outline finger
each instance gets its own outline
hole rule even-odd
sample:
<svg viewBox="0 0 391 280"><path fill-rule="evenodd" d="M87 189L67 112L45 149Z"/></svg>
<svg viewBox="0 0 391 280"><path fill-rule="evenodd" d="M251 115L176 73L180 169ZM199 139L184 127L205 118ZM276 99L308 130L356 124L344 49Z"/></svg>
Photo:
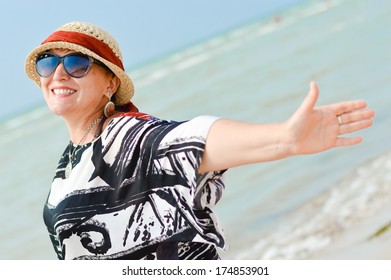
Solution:
<svg viewBox="0 0 391 280"><path fill-rule="evenodd" d="M363 109L367 107L367 103L363 100L356 100L354 101L349 101L337 103L331 105L332 109L335 111L336 115L340 115L354 111Z"/></svg>
<svg viewBox="0 0 391 280"><path fill-rule="evenodd" d="M356 132L363 129L367 128L373 125L373 120L371 119L364 119L366 120L362 120L353 122L347 124L343 124L339 126L339 133L340 135L345 134Z"/></svg>
<svg viewBox="0 0 391 280"><path fill-rule="evenodd" d="M343 138L341 137L337 138L336 145L337 147L350 146L358 144L362 142L362 137L356 136L357 137Z"/></svg>
<svg viewBox="0 0 391 280"><path fill-rule="evenodd" d="M345 113L338 116L340 118L341 124L347 124L358 121L366 119L370 119L370 118L374 117L375 113L373 110L367 109L363 109L365 110L354 111L349 113Z"/></svg>
<svg viewBox="0 0 391 280"><path fill-rule="evenodd" d="M317 86L315 82L311 82L310 85L310 89L306 97L300 107L300 109L305 111L312 110L314 107L318 99L319 93L318 87Z"/></svg>

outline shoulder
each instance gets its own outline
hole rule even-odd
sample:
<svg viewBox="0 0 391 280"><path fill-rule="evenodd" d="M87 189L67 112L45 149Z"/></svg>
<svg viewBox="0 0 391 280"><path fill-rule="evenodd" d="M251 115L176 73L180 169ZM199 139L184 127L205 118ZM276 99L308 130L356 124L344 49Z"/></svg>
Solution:
<svg viewBox="0 0 391 280"><path fill-rule="evenodd" d="M126 113L121 113L116 117L119 118L136 118L136 119L149 121L150 120L159 120L159 119L151 115L145 113L139 112L124 112Z"/></svg>
<svg viewBox="0 0 391 280"><path fill-rule="evenodd" d="M155 121L160 120L160 119L149 114L141 112L119 112L114 115L106 120L108 124L109 123L112 121L116 122L121 121L132 119L147 121Z"/></svg>
<svg viewBox="0 0 391 280"><path fill-rule="evenodd" d="M110 119L105 125L108 133L112 133L116 131L127 131L140 132L148 130L150 134L153 130L160 135L165 134L170 138L198 136L199 137L205 138L210 128L215 121L219 119L219 118L212 116L199 116L189 120L182 121L178 121L161 119L146 113L138 112L126 112L117 114Z"/></svg>
<svg viewBox="0 0 391 280"><path fill-rule="evenodd" d="M107 136L106 140L107 139L112 139L112 137L129 135L133 135L144 136L148 135L154 131L161 129L165 129L169 127L175 126L176 122L174 121L169 121L162 119L156 117L146 113L136 112L125 112L116 114L109 119L107 121L103 130L102 135Z"/></svg>
<svg viewBox="0 0 391 280"><path fill-rule="evenodd" d="M106 119L103 125L103 130L114 125L122 124L131 122L133 119L133 123L138 122L140 122L159 121L159 119L151 115L145 113L139 112L117 112L117 113L110 117Z"/></svg>

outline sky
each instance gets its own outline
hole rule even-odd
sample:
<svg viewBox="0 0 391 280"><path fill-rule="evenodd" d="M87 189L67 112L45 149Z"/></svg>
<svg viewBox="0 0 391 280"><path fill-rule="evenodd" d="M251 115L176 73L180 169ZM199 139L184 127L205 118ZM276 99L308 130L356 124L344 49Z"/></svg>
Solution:
<svg viewBox="0 0 391 280"><path fill-rule="evenodd" d="M8 118L44 103L40 89L25 75L24 66L26 55L56 29L65 23L72 21L84 21L96 24L111 33L120 45L126 70L129 71L155 59L174 52L228 30L272 14L301 1L297 0L166 0L143 0L77 1L73 0L63 1L28 0L22 1L15 0L11 1L0 0L0 24L2 31L0 58L2 63L0 69L2 109L0 113L0 119Z"/></svg>

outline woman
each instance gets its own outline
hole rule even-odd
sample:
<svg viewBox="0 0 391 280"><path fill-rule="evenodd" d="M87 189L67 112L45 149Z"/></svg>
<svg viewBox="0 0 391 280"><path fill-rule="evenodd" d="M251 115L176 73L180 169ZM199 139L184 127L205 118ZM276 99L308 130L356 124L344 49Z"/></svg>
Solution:
<svg viewBox="0 0 391 280"><path fill-rule="evenodd" d="M237 166L280 159L296 155L317 153L339 146L357 145L361 140L359 136L343 138L342 135L364 129L372 125L373 110L367 109L365 101L351 101L320 107L314 107L318 97L318 89L315 83L311 83L309 93L299 108L286 122L270 124L254 124L207 116L201 116L185 122L165 121L140 112L130 101L134 93L132 79L125 73L118 44L107 32L92 24L80 22L71 22L60 27L28 55L26 62L26 72L42 89L45 100L51 111L63 118L68 128L70 141L60 159L44 209L44 220L49 232L52 243L59 259L219 259L217 248L226 249L223 231L212 209L224 191L222 176L225 170Z"/></svg>

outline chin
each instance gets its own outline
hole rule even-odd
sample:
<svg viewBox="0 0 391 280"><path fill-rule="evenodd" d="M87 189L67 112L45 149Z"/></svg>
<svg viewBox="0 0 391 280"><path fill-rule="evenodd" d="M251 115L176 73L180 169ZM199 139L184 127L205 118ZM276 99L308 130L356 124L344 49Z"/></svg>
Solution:
<svg viewBox="0 0 391 280"><path fill-rule="evenodd" d="M54 114L58 116L63 116L61 117L65 116L70 113L70 112L69 108L65 108L62 106L54 106L48 105L49 110Z"/></svg>

